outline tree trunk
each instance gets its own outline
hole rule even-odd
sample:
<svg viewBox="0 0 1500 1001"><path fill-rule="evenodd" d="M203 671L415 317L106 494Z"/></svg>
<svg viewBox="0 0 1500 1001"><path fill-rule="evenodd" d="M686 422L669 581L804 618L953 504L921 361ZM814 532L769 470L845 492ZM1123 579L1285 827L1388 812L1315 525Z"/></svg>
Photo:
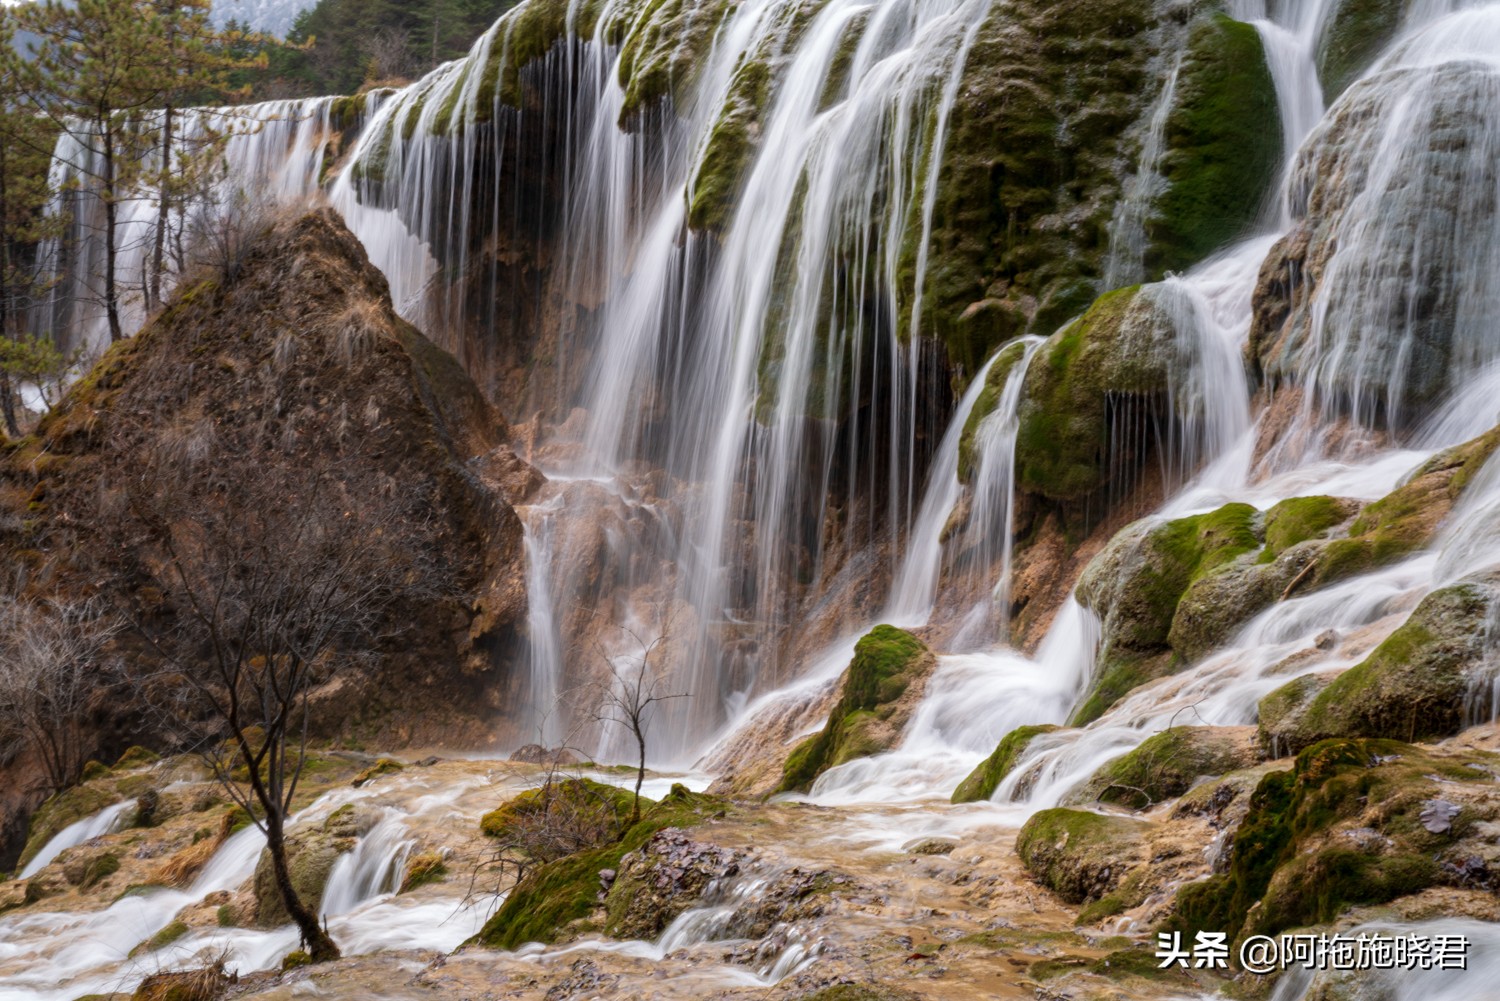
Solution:
<svg viewBox="0 0 1500 1001"><path fill-rule="evenodd" d="M646 766L646 744L644 734L638 724L634 729L637 737L639 750L639 759L637 781L635 786L631 825L633 827L640 819L640 798Z"/></svg>
<svg viewBox="0 0 1500 1001"><path fill-rule="evenodd" d="M12 247L9 231L0 235L0 282L6 283L0 289L0 334L9 339L12 333L13 297L17 291L8 284L13 280L12 263ZM13 438L20 437L12 382L9 372L0 370L0 403L8 435ZM4 160L4 152L0 150L0 224L9 220L8 181L9 164Z"/></svg>
<svg viewBox="0 0 1500 1001"><path fill-rule="evenodd" d="M340 950L320 924L314 911L301 900L292 884L287 860L284 833L281 819L273 814L267 820L267 847L271 857L273 873L284 908L297 926L302 940L313 962L324 962L341 958Z"/></svg>
<svg viewBox="0 0 1500 1001"><path fill-rule="evenodd" d="M161 176L158 192L158 209L154 239L151 268L147 294L147 311L154 311L161 305L161 289L171 202L169 192L171 167L174 108L169 104L164 108L161 147Z"/></svg>
<svg viewBox="0 0 1500 1001"><path fill-rule="evenodd" d="M112 130L105 129L100 131L103 148L103 184L101 196L105 213L106 255L106 269L104 277L106 310L112 343L120 341L123 335L119 312L118 292L116 285L117 259L116 235L118 218L115 187L115 163Z"/></svg>

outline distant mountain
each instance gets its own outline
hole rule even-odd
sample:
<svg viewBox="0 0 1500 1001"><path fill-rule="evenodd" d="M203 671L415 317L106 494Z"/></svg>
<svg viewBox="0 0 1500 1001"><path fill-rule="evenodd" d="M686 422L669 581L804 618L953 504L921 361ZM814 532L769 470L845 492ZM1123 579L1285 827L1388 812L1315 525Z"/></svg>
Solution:
<svg viewBox="0 0 1500 1001"><path fill-rule="evenodd" d="M230 20L238 21L254 30L281 38L286 36L298 14L316 5L316 0L213 0L213 22L221 28Z"/></svg>

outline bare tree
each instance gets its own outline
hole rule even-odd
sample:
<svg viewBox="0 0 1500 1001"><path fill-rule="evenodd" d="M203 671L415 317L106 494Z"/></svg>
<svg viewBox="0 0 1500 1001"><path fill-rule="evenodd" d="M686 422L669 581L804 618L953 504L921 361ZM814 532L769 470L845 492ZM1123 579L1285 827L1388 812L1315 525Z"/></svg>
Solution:
<svg viewBox="0 0 1500 1001"><path fill-rule="evenodd" d="M441 593L440 573L422 543L429 502L419 489L372 471L375 465L357 444L315 461L225 454L210 441L157 439L129 490L128 509L146 544L140 569L160 598L158 606L135 617L135 628L168 668L151 680L153 704L170 705L175 716L206 721L205 755L224 787L264 830L278 893L315 962L339 957L339 949L292 886L285 844L286 826L303 772L313 694L395 636L391 612L399 604L426 600Z"/></svg>
<svg viewBox="0 0 1500 1001"><path fill-rule="evenodd" d="M14 597L0 598L0 753L7 759L25 748L33 751L43 764L51 790L61 790L75 780L82 771L86 750L77 731L95 698L116 680L115 666L104 651L119 628L118 619L107 613L100 602L33 601Z"/></svg>
<svg viewBox="0 0 1500 1001"><path fill-rule="evenodd" d="M589 712L592 719L602 724L616 724L626 729L636 743L638 754L631 825L640 820L640 795L645 776L649 722L655 705L662 702L689 697L690 693L670 692L670 672L663 670L653 662L666 640L670 625L669 621L663 630L648 641L626 626L619 627L639 648L639 654L612 655L600 648L599 652L607 668L607 678L585 690L591 693Z"/></svg>
<svg viewBox="0 0 1500 1001"><path fill-rule="evenodd" d="M376 31L361 42L361 51L370 60L367 78L378 81L404 78L411 75L413 68L408 31L393 27L384 27Z"/></svg>

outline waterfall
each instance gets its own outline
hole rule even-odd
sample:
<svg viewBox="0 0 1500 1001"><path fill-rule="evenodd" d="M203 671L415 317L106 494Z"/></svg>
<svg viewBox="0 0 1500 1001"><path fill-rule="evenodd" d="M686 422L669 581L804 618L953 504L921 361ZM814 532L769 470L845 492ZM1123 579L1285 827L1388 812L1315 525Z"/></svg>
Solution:
<svg viewBox="0 0 1500 1001"><path fill-rule="evenodd" d="M67 826L46 843L18 874L18 878L25 879L32 877L64 851L103 835L111 833L123 826L126 815L135 805L135 800L126 800L108 807L91 816Z"/></svg>
<svg viewBox="0 0 1500 1001"><path fill-rule="evenodd" d="M330 872L319 910L323 917L345 914L375 897L396 892L400 887L407 859L415 843L408 835L406 824L400 812L387 808L383 815L359 841L354 850L340 857Z"/></svg>

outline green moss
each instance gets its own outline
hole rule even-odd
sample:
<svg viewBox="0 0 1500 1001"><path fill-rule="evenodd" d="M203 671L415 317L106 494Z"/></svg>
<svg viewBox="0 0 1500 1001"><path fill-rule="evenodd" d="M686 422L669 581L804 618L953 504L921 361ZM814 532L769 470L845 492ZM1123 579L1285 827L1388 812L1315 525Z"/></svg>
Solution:
<svg viewBox="0 0 1500 1001"><path fill-rule="evenodd" d="M17 862L17 868L24 868L41 849L66 827L97 813L118 800L111 791L94 784L73 786L50 797L31 818L26 844Z"/></svg>
<svg viewBox="0 0 1500 1001"><path fill-rule="evenodd" d="M989 757L983 762L960 784L952 795L951 802L956 804L977 801L988 800L1006 776L1011 772L1034 738L1058 729L1054 724L1021 726L1006 734Z"/></svg>
<svg viewBox="0 0 1500 1001"><path fill-rule="evenodd" d="M434 852L424 852L416 855L408 861L399 892L405 893L427 884L441 881L448 873L447 863L441 854Z"/></svg>
<svg viewBox="0 0 1500 1001"><path fill-rule="evenodd" d="M1180 603L1191 586L1262 546L1257 531L1259 514L1250 504L1231 503L1211 512L1123 532L1087 570L1078 588L1080 601L1103 616L1106 634L1096 678L1069 722L1080 726L1093 721L1133 687L1181 668L1185 662L1172 651L1171 638Z"/></svg>
<svg viewBox="0 0 1500 1001"><path fill-rule="evenodd" d="M355 787L362 787L380 776L397 773L405 769L405 765L401 762L391 758L379 758L377 762L364 770L356 778L351 781L351 785Z"/></svg>
<svg viewBox="0 0 1500 1001"><path fill-rule="evenodd" d="M788 758L778 791L806 790L823 771L853 759L887 749L887 743L871 733L885 717L922 670L931 666L931 655L926 646L913 635L890 625L879 625L858 641L840 696L823 731L798 746Z"/></svg>
<svg viewBox="0 0 1500 1001"><path fill-rule="evenodd" d="M109 767L96 760L89 760L84 766L80 778L80 782L88 782L108 777L110 773Z"/></svg>
<svg viewBox="0 0 1500 1001"><path fill-rule="evenodd" d="M1138 808L1143 808L1183 794L1201 777L1219 775L1253 763L1237 742L1209 727L1177 726L1149 737L1136 748L1101 767L1087 787L1100 801Z"/></svg>
<svg viewBox="0 0 1500 1001"><path fill-rule="evenodd" d="M1299 695L1309 694L1305 686L1292 690L1297 681L1270 694L1263 703L1263 731L1273 733L1281 745L1294 751L1327 737L1384 737L1411 741L1438 738L1456 733L1463 726L1465 701L1470 688L1468 670L1485 656L1483 636L1493 595L1479 584L1459 584L1436 591L1424 598L1406 622L1357 665L1344 672L1311 698L1299 715L1290 709Z"/></svg>
<svg viewBox="0 0 1500 1001"><path fill-rule="evenodd" d="M1403 0L1340 0L1322 32L1316 52L1316 62L1326 104L1330 104L1364 72L1395 36L1400 26L1403 14Z"/></svg>
<svg viewBox="0 0 1500 1001"><path fill-rule="evenodd" d="M1032 875L1067 902L1081 904L1101 899L1122 885L1137 852L1144 824L1130 819L1065 808L1052 808L1035 813L1021 829L1016 842L1016 852ZM1140 901L1135 899L1120 902L1121 910Z"/></svg>
<svg viewBox="0 0 1500 1001"><path fill-rule="evenodd" d="M1278 503L1267 512L1264 525L1265 546L1260 555L1259 562L1270 563L1288 549L1302 542L1323 537L1332 529L1348 520L1354 512L1351 502L1327 496L1314 496L1288 499Z"/></svg>
<svg viewBox="0 0 1500 1001"><path fill-rule="evenodd" d="M1176 103L1167 121L1166 152L1159 167L1168 186L1155 203L1148 227L1147 267L1154 276L1187 268L1247 232L1254 224L1282 160L1282 135L1275 86L1256 27L1215 13L1196 22L1189 33L1186 54L1179 70Z"/></svg>
<svg viewBox="0 0 1500 1001"><path fill-rule="evenodd" d="M1236 834L1228 871L1181 888L1169 927L1189 932L1202 930L1227 931L1232 939L1242 934L1275 934L1288 928L1332 921L1349 906L1379 904L1438 883L1441 874L1431 849L1443 836L1427 834L1416 821L1423 801L1438 792L1432 773L1438 764L1417 748L1388 740L1326 740L1301 751L1292 770L1266 774L1252 795L1249 812ZM1336 823L1366 823L1372 817L1380 826L1384 842L1367 848L1326 834ZM1492 781L1486 773L1451 765L1445 772L1457 781Z"/></svg>
<svg viewBox="0 0 1500 1001"><path fill-rule="evenodd" d="M185 923L179 920L175 920L158 931L146 942L146 951L155 951L173 943L188 934L190 929Z"/></svg>
<svg viewBox="0 0 1500 1001"><path fill-rule="evenodd" d="M769 61L747 55L736 69L726 101L699 158L688 192L689 203L688 220L690 226L699 230L720 230L727 224L742 185L757 152L760 121L769 100L771 73Z"/></svg>
<svg viewBox="0 0 1500 1001"><path fill-rule="evenodd" d="M610 831L610 838L619 837L632 813L633 795L631 791L589 779L571 778L525 791L481 817L480 828L484 835L502 840L510 836L513 826L545 812L555 815L576 818L581 826Z"/></svg>
<svg viewBox="0 0 1500 1001"><path fill-rule="evenodd" d="M534 867L506 898L499 911L488 921L475 940L494 949L514 949L528 942L552 943L573 931L592 930L590 918L598 905L599 873L605 869L619 869L622 856L641 847L652 835L668 827L689 828L726 811L726 803L714 797L694 793L677 784L665 798L644 810L643 818L615 843L571 855Z"/></svg>
<svg viewBox="0 0 1500 1001"><path fill-rule="evenodd" d="M120 861L118 856L111 852L106 852L90 860L83 871L82 877L78 885L81 890L90 889L120 870Z"/></svg>
<svg viewBox="0 0 1500 1001"><path fill-rule="evenodd" d="M312 956L304 950L298 949L287 954L282 961L281 970L285 972L312 964Z"/></svg>
<svg viewBox="0 0 1500 1001"><path fill-rule="evenodd" d="M699 71L706 63L721 24L735 6L728 0L697 2L690 0L649 0L641 16L635 19L625 40L619 61L620 83L625 92L622 124L653 103L671 96L679 108L686 106Z"/></svg>
<svg viewBox="0 0 1500 1001"><path fill-rule="evenodd" d="M148 766L154 764L160 760L160 756L154 752L135 744L125 751L113 766L113 770L120 771L131 770Z"/></svg>
<svg viewBox="0 0 1500 1001"><path fill-rule="evenodd" d="M917 330L942 342L954 368L970 374L1003 341L1023 331L1052 335L1062 322L1081 313L1099 292L1110 222L1121 188L1120 164L1132 155L1131 129L1159 91L1161 81L1150 71L1158 29L1181 30L1162 23L1151 0L1021 0L996 7L977 33L966 60L938 174ZM921 232L916 228L902 246L903 289L915 291ZM905 290L897 314L904 324L913 306Z"/></svg>

